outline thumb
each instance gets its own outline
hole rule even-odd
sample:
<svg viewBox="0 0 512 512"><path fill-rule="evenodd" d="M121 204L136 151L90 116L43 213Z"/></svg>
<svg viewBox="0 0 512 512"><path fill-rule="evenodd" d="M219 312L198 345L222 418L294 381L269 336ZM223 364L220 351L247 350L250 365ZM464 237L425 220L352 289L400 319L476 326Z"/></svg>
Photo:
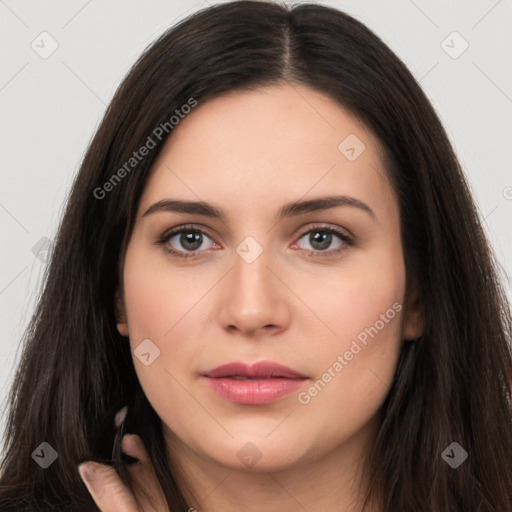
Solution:
<svg viewBox="0 0 512 512"><path fill-rule="evenodd" d="M80 475L96 504L100 508L101 512L138 512L139 508L133 495L122 481L113 467L92 462L85 462L78 466Z"/></svg>

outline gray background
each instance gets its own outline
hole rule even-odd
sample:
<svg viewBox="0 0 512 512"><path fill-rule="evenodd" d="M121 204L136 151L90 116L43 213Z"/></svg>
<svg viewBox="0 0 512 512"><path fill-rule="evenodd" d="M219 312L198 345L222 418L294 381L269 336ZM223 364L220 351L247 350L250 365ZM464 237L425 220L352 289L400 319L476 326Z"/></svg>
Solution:
<svg viewBox="0 0 512 512"><path fill-rule="evenodd" d="M8 389L18 360L21 334L31 315L45 265L44 250L54 235L65 197L88 144L118 84L142 50L167 28L189 14L216 2L212 0L148 1L121 0L97 1L30 1L0 0L0 98L2 115L0 125L1 163L0 218L2 249L0 253L0 412L5 410ZM367 24L398 54L421 84L441 118L467 174L487 230L501 266L509 295L512 270L511 216L512 212L512 66L512 0L433 1L405 0L323 1L345 11ZM57 50L46 59L39 54L50 49L54 39L58 44ZM0 419L0 436L2 440L5 418ZM51 36L40 36L45 30Z"/></svg>

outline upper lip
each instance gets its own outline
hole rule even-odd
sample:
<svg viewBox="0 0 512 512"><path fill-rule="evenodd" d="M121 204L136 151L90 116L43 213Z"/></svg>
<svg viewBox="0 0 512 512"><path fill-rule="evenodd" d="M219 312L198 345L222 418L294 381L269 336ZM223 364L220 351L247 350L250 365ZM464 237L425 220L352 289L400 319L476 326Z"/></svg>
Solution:
<svg viewBox="0 0 512 512"><path fill-rule="evenodd" d="M251 365L243 362L231 362L217 367L203 374L204 376L212 378L234 377L237 376L251 378L278 378L301 379L309 378L307 376L283 365L269 361L261 361Z"/></svg>

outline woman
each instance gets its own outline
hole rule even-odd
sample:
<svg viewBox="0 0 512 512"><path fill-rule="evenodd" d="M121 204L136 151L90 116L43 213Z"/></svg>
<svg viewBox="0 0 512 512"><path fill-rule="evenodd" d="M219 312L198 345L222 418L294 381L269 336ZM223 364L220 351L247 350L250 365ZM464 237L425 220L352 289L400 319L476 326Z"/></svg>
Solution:
<svg viewBox="0 0 512 512"><path fill-rule="evenodd" d="M324 511L505 511L512 502L512 371L510 311L466 181L438 117L412 75L386 45L358 21L334 9L317 5L283 6L241 0L203 9L167 32L144 53L120 86L87 152L69 198L38 305L26 336L24 354L14 382L0 488L2 510L75 510Z"/></svg>

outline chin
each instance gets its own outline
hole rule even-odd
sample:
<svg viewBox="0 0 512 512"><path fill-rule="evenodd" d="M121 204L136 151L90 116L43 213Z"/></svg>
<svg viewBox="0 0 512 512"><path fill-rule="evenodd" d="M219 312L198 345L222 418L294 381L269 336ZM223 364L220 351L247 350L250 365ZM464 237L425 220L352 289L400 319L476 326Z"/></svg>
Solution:
<svg viewBox="0 0 512 512"><path fill-rule="evenodd" d="M300 464L305 446L300 440L295 440L282 435L273 439L262 437L251 437L247 435L241 438L230 439L228 443L219 443L213 453L209 445L209 456L217 462L233 470L251 473L262 473L283 471ZM297 446L301 446L301 452L298 452Z"/></svg>

